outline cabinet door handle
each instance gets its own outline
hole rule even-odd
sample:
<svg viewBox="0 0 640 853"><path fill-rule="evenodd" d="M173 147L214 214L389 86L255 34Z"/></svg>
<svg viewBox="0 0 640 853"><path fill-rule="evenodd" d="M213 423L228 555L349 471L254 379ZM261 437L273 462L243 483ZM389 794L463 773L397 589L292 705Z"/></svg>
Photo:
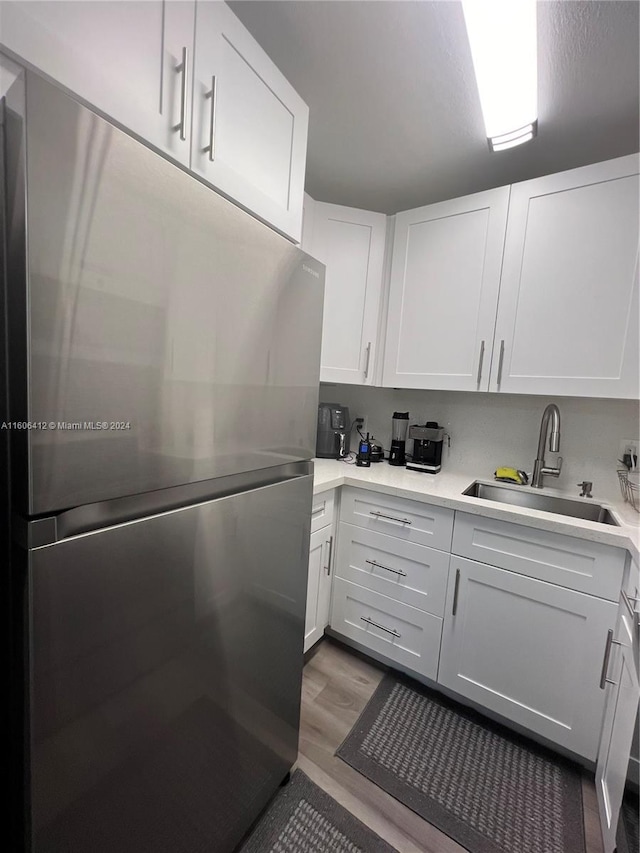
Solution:
<svg viewBox="0 0 640 853"><path fill-rule="evenodd" d="M396 517L384 514L378 511L370 511L369 514L378 518L386 519L391 520L404 524L411 525L412 523L409 519Z"/></svg>
<svg viewBox="0 0 640 853"><path fill-rule="evenodd" d="M503 367L505 346L505 342L503 338L500 343L500 349L498 370L497 383L497 387L499 390L501 385L502 379Z"/></svg>
<svg viewBox="0 0 640 853"><path fill-rule="evenodd" d="M454 589L454 593L452 611L452 616L457 616L458 598L459 593L460 573L460 569L456 569L456 573Z"/></svg>
<svg viewBox="0 0 640 853"><path fill-rule="evenodd" d="M368 377L370 362L371 346L371 342L368 342L366 349L366 358L364 372L364 379L366 380Z"/></svg>
<svg viewBox="0 0 640 853"><path fill-rule="evenodd" d="M187 47L182 47L182 61L175 69L181 73L181 91L180 114L180 119L179 124L176 129L179 129L179 137L181 141L186 141L186 122L187 108L188 86L188 51Z"/></svg>
<svg viewBox="0 0 640 853"><path fill-rule="evenodd" d="M477 387L480 387L482 372L483 361L485 348L485 340L481 340L480 350L479 361L477 377Z"/></svg>
<svg viewBox="0 0 640 853"><path fill-rule="evenodd" d="M328 555L328 559L325 568L326 574L329 575L331 574L331 562L332 558L333 538L331 535L327 541L329 548Z"/></svg>
<svg viewBox="0 0 640 853"><path fill-rule="evenodd" d="M606 683L614 683L607 678L607 675L613 641L613 630L609 628L607 635L607 639L605 644L605 648L601 674L600 683L600 689L605 689Z"/></svg>
<svg viewBox="0 0 640 853"><path fill-rule="evenodd" d="M210 162L214 162L215 156L215 133L216 121L217 99L217 82L216 77L214 74L211 79L211 90L207 93L206 97L211 99L211 104L209 130L209 144L205 149L208 153L208 158Z"/></svg>
<svg viewBox="0 0 640 853"><path fill-rule="evenodd" d="M378 562L370 560L365 560L366 563L371 565L371 566L380 568L385 570L396 575L403 577L407 577L407 573L401 570L397 570L378 563Z"/></svg>
<svg viewBox="0 0 640 853"><path fill-rule="evenodd" d="M631 615L634 616L635 612L634 604L638 601L638 596L629 596L624 589L621 592L623 600Z"/></svg>
<svg viewBox="0 0 640 853"><path fill-rule="evenodd" d="M376 627L392 635L397 638L401 638L401 634L394 629L390 629L374 621L367 617L360 617L362 622L363 621L366 623Z"/></svg>

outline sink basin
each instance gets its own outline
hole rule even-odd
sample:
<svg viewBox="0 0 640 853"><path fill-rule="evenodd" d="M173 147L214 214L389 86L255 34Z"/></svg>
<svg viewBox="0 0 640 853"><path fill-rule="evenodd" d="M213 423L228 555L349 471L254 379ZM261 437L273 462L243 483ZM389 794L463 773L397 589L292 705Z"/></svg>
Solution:
<svg viewBox="0 0 640 853"><path fill-rule="evenodd" d="M518 487L512 487L475 481L462 494L474 497L486 500L539 510L615 526L620 525L608 509L597 503L585 500L575 500L537 493L524 486Z"/></svg>

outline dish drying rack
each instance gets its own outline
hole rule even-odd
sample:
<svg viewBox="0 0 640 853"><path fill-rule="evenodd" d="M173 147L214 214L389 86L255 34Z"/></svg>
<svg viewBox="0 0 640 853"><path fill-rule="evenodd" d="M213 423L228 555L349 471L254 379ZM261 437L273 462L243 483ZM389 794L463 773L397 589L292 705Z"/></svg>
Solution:
<svg viewBox="0 0 640 853"><path fill-rule="evenodd" d="M640 512L640 484L629 480L629 471L626 467L623 469L618 469L617 472L624 501L628 503L638 512Z"/></svg>

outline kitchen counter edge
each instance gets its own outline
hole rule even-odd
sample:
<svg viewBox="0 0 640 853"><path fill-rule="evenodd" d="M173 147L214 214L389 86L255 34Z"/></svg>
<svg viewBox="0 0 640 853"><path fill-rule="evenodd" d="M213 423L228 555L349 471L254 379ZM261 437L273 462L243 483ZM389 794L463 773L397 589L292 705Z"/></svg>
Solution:
<svg viewBox="0 0 640 853"><path fill-rule="evenodd" d="M487 502L481 499L463 495L463 491L475 480L491 483L491 479L443 471L434 476L378 463L368 468L359 468L354 465L335 460L314 459L314 495L346 485L353 486L500 520L506 521L626 549L636 562L640 562L640 516L629 506L621 502L599 501L611 511L620 523L618 527L553 514L537 510ZM544 488L541 492L575 499L577 495Z"/></svg>

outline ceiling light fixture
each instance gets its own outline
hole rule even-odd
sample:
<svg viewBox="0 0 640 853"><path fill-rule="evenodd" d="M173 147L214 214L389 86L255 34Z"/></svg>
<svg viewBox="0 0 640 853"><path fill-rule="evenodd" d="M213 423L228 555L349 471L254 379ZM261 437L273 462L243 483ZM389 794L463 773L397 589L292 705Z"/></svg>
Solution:
<svg viewBox="0 0 640 853"><path fill-rule="evenodd" d="M536 0L462 0L465 20L489 145L491 151L499 151L514 147L532 139L537 134L537 57Z"/></svg>

